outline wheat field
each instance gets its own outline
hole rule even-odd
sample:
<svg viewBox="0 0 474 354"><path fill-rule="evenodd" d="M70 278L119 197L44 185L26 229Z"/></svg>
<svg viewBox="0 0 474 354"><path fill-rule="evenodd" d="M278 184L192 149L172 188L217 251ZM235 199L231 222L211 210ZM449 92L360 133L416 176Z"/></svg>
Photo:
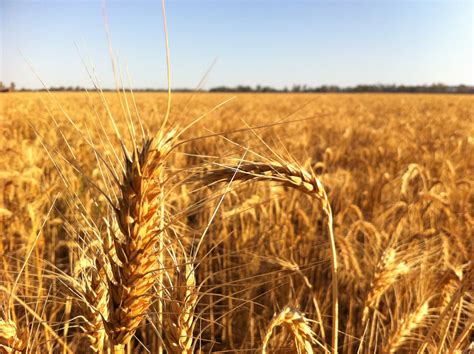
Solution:
<svg viewBox="0 0 474 354"><path fill-rule="evenodd" d="M353 94L245 94L173 93L168 119L166 93L116 93L2 93L1 132L0 353L183 353L206 352L279 353L460 353L474 350L474 215L474 97L466 95Z"/></svg>

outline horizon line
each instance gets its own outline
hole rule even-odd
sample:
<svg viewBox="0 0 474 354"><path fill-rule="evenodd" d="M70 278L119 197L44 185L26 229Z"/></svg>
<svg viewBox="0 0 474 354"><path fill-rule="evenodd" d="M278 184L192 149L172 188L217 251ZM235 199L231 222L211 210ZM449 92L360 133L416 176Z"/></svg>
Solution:
<svg viewBox="0 0 474 354"><path fill-rule="evenodd" d="M207 88L196 88L180 87L172 88L172 91L179 92L247 92L264 93L279 92L283 93L340 92L431 92L474 93L474 85L459 84L455 85L450 85L439 82L434 82L430 84L415 85L399 84L362 84L343 86L326 84L317 86L311 86L307 84L295 84L281 88L278 88L266 85L247 85L243 84L235 85L219 85ZM69 85L53 86L38 88L31 88L25 87L17 88L13 82L8 86L0 86L0 91L18 91L28 92L47 91L98 91L97 87L87 87L76 85ZM107 92L125 89L126 91L145 92L165 92L169 89L162 87L138 87L134 88L118 87L107 87L98 89Z"/></svg>

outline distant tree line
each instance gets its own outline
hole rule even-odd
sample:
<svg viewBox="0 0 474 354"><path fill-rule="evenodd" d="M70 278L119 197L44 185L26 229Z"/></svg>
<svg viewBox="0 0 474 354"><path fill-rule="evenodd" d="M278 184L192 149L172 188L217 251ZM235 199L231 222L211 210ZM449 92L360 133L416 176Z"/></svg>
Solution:
<svg viewBox="0 0 474 354"><path fill-rule="evenodd" d="M360 85L349 87L342 87L334 85L325 85L312 87L307 85L294 85L290 88L286 87L279 89L269 86L258 85L254 86L243 85L233 86L219 86L208 89L209 92L228 92L269 93L273 92L312 93L345 93L380 93L384 92L393 93L474 93L474 86L463 85L451 86L439 83L428 85L385 85L381 84L367 85ZM84 91L87 89L79 86L61 86L57 87L50 87L49 91ZM135 92L166 92L166 89L141 88L132 90ZM5 86L0 81L0 92L8 92L15 91L15 84L12 82L9 87ZM182 89L173 89L174 92L193 92L191 89L184 88ZM23 88L18 91L46 91L46 88L34 90ZM102 91L115 91L115 89L106 88ZM89 91L95 91L95 88L90 88Z"/></svg>
<svg viewBox="0 0 474 354"><path fill-rule="evenodd" d="M22 88L17 91L30 92L43 92L47 91L56 92L74 92L89 91L93 92L96 91L96 88L86 88L79 86L54 86L47 88L34 89ZM167 92L167 89L155 88L133 88L133 92ZM173 89L173 92L193 92L194 90L186 88L180 88L176 89ZM104 92L114 92L117 90L114 88L100 88ZM125 88L125 91L129 91L129 88Z"/></svg>
<svg viewBox="0 0 474 354"><path fill-rule="evenodd" d="M282 89L278 89L271 87L258 85L254 87L241 85L233 87L223 86L214 87L209 90L211 92L282 92L305 93L320 93L343 92L375 93L380 92L405 93L474 93L474 86L463 85L451 86L439 83L428 85L384 85L380 84L372 85L359 85L351 87L341 87L334 85L326 85L314 87L306 85L294 85L290 88L286 87Z"/></svg>

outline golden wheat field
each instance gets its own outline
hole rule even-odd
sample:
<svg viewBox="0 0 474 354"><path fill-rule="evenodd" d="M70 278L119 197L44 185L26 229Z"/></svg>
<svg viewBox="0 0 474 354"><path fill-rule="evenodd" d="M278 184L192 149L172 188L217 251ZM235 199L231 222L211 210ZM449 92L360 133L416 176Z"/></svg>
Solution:
<svg viewBox="0 0 474 354"><path fill-rule="evenodd" d="M473 349L474 301L474 122L474 96L453 95L365 94L239 94L173 93L168 119L166 93L75 93L2 93L1 132L0 353L185 353L206 352L277 353L467 353Z"/></svg>

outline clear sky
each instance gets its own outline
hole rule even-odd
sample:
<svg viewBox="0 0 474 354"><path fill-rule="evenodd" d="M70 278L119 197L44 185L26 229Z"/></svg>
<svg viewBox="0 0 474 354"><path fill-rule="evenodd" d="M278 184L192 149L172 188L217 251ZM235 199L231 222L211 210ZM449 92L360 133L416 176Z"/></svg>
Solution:
<svg viewBox="0 0 474 354"><path fill-rule="evenodd" d="M169 0L167 5L173 88L195 87L217 58L205 86L230 85L267 85L279 88L300 84L315 86L326 84L348 85L380 83L389 84L429 84L434 82L474 85L474 0L371 0L333 1L263 0ZM28 65L29 60L47 86L92 86L81 61L81 56L93 65L103 87L113 87L113 78L104 26L101 1L51 0L0 0L1 62L0 80L8 83L15 80L17 87L37 88L42 86ZM160 1L109 1L107 7L113 44L123 66L127 63L134 88L162 88L166 86L166 68L163 27Z"/></svg>

